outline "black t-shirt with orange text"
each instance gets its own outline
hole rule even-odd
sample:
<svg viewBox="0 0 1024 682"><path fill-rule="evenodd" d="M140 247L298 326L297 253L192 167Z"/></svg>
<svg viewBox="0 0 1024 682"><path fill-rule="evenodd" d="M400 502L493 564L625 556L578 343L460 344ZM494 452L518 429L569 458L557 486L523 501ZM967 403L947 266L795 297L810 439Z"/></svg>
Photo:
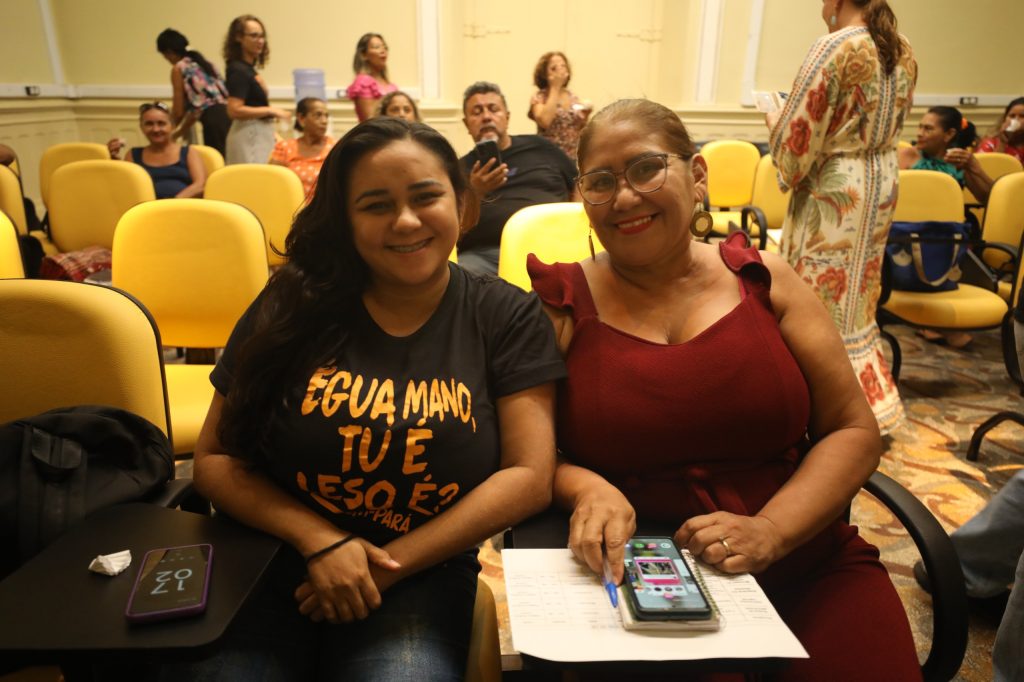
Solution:
<svg viewBox="0 0 1024 682"><path fill-rule="evenodd" d="M358 305L342 355L287 389L297 398L281 427L270 435L268 473L280 486L337 525L379 545L408 532L450 506L500 468L500 441L496 410L497 399L565 376L565 367L555 345L552 327L536 297L498 279L473 275L452 264L450 284L437 310L421 328L408 337L393 337L379 328L362 305ZM218 391L225 396L230 386L235 353L249 332L258 298L237 325L210 379Z"/></svg>

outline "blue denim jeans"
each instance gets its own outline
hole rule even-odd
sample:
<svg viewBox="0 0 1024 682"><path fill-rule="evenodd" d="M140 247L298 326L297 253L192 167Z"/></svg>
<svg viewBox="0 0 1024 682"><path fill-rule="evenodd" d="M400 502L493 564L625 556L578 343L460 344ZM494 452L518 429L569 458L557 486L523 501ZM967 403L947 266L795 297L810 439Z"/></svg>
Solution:
<svg viewBox="0 0 1024 682"><path fill-rule="evenodd" d="M365 680L397 681L458 680L464 679L479 566L474 549L397 583L382 595L383 604L365 620L343 625L316 624L300 614L292 593L304 577L304 563L294 551L285 548L271 566L264 582L239 613L213 656L196 662L183 662L162 666L156 679L162 681L229 682L265 682Z"/></svg>

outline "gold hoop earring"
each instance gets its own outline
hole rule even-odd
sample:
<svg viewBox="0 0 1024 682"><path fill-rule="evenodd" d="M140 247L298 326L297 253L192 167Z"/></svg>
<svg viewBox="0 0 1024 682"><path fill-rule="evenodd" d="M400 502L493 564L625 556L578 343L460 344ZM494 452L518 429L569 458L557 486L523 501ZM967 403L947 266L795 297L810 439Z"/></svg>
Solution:
<svg viewBox="0 0 1024 682"><path fill-rule="evenodd" d="M712 231L714 224L713 217L708 211L704 210L702 202L695 202L694 210L690 226L691 233L694 237L702 239Z"/></svg>
<svg viewBox="0 0 1024 682"><path fill-rule="evenodd" d="M588 230L588 245L592 260L596 262L596 255L594 246L592 238L592 232Z"/></svg>

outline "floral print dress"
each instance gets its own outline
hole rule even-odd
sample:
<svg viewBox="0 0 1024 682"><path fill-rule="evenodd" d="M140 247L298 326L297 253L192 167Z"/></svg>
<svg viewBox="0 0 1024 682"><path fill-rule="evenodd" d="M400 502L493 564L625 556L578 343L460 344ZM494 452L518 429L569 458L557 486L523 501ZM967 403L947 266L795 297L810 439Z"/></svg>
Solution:
<svg viewBox="0 0 1024 682"><path fill-rule="evenodd" d="M548 128L542 128L538 122L537 127L537 134L548 139L560 147L574 163L577 158L577 147L581 129L586 124L586 119L581 119L571 107L580 103L579 98L570 91L566 90L570 100L570 108L563 108L559 102L555 116ZM533 119L532 109L535 104L546 104L550 92L545 89L537 92L531 98L528 110L528 116Z"/></svg>
<svg viewBox="0 0 1024 682"><path fill-rule="evenodd" d="M781 254L816 292L838 326L854 369L884 435L903 420L903 407L883 353L875 312L881 289L881 264L898 192L897 140L911 106L918 69L907 41L893 73L885 75L874 43L866 27L851 27L823 36L812 47L796 79L781 115L770 133L771 152L778 170L780 186L793 189L780 246Z"/></svg>

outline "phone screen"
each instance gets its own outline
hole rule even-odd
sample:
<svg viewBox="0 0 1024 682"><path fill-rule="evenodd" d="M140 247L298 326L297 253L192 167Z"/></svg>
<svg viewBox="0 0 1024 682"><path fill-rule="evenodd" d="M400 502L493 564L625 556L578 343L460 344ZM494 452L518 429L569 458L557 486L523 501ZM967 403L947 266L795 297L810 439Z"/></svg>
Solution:
<svg viewBox="0 0 1024 682"><path fill-rule="evenodd" d="M627 578L627 591L630 595L634 613L640 619L669 619L674 618L705 619L710 617L711 611L707 600L696 580L670 538L650 537L634 537L627 543L625 555L625 566Z"/></svg>
<svg viewBox="0 0 1024 682"><path fill-rule="evenodd" d="M212 546L207 544L153 550L147 553L140 568L126 613L128 618L134 620L154 620L198 613L205 609L209 578L209 571L212 554Z"/></svg>
<svg viewBox="0 0 1024 682"><path fill-rule="evenodd" d="M490 159L495 158L496 160L495 166L501 164L501 156L499 147L497 141L490 139L486 139L477 143L475 147L475 151L481 165L485 165Z"/></svg>

